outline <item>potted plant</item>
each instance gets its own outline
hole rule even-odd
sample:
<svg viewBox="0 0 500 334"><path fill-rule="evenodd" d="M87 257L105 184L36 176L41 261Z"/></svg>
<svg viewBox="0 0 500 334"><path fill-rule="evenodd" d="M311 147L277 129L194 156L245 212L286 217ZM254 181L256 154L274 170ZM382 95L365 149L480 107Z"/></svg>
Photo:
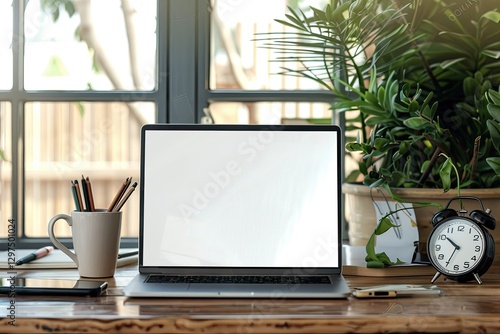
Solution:
<svg viewBox="0 0 500 334"><path fill-rule="evenodd" d="M285 20L276 20L291 29L287 33L269 34L260 40L266 41L265 47L276 50L276 61L291 62L300 67L285 67L283 73L310 78L333 93L332 109L346 114L346 148L352 154L358 154L357 168L347 176L344 191L353 194L363 192L370 201L370 190L376 187L383 187L395 200L423 202L414 196L421 190L424 194L423 205L433 203L436 195L457 188L467 193L470 189L479 189L479 197L489 197L488 190L498 190L500 183L500 14L492 1L468 1L461 4L437 0L333 0L323 9L312 8L309 14L291 9ZM366 230L368 239L377 223L375 220ZM423 223L430 229L430 217L426 216ZM420 241L426 241L426 232L420 234ZM356 188L355 183L364 184L366 188ZM348 217L350 231L354 222Z"/></svg>

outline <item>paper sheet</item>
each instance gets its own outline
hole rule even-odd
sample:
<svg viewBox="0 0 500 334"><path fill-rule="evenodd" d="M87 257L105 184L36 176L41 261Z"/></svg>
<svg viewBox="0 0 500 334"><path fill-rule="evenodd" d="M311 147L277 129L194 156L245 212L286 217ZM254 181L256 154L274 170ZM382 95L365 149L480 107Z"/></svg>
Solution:
<svg viewBox="0 0 500 334"><path fill-rule="evenodd" d="M8 252L4 251L0 252L0 269L11 269L15 270L36 269L77 269L76 265L66 254L56 248L52 253L46 256L22 265L11 268L8 262ZM125 266L125 265L137 262L139 256L135 255L119 259L117 262L117 267ZM27 255L37 250L35 249L17 249L15 253L15 260L18 260ZM120 253L126 253L137 249L120 249Z"/></svg>

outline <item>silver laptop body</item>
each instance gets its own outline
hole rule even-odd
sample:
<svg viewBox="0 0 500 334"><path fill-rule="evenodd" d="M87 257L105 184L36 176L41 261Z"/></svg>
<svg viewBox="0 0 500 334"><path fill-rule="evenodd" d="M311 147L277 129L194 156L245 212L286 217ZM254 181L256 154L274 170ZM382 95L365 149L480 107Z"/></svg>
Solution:
<svg viewBox="0 0 500 334"><path fill-rule="evenodd" d="M342 265L341 208L341 132L337 126L265 125L202 125L150 124L142 128L141 139L140 221L139 242L139 273L124 290L125 296L140 297L321 298L346 298L350 292L341 272Z"/></svg>

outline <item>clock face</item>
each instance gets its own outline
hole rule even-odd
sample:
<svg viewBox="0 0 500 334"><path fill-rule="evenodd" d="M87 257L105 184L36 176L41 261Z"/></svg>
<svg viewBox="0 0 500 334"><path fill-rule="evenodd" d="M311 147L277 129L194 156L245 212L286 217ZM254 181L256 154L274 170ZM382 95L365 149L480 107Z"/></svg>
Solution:
<svg viewBox="0 0 500 334"><path fill-rule="evenodd" d="M485 255L485 251L486 242L484 233L478 225L468 219L459 217L453 217L436 225L429 237L428 246L428 251L430 259L436 269L442 273L449 276L460 276L471 272L478 266Z"/></svg>

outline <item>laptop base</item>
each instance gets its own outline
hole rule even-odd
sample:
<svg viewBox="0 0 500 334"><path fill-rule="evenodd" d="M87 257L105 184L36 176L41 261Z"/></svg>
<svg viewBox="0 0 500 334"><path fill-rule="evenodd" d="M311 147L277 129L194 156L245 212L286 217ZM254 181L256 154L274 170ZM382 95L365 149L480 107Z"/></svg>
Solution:
<svg viewBox="0 0 500 334"><path fill-rule="evenodd" d="M349 289L343 276L330 276L331 284L238 284L216 283L144 283L150 274L138 274L127 286L124 290L125 296L132 297L143 297L182 298L255 298L286 299L295 298L318 299L347 298L349 295Z"/></svg>

